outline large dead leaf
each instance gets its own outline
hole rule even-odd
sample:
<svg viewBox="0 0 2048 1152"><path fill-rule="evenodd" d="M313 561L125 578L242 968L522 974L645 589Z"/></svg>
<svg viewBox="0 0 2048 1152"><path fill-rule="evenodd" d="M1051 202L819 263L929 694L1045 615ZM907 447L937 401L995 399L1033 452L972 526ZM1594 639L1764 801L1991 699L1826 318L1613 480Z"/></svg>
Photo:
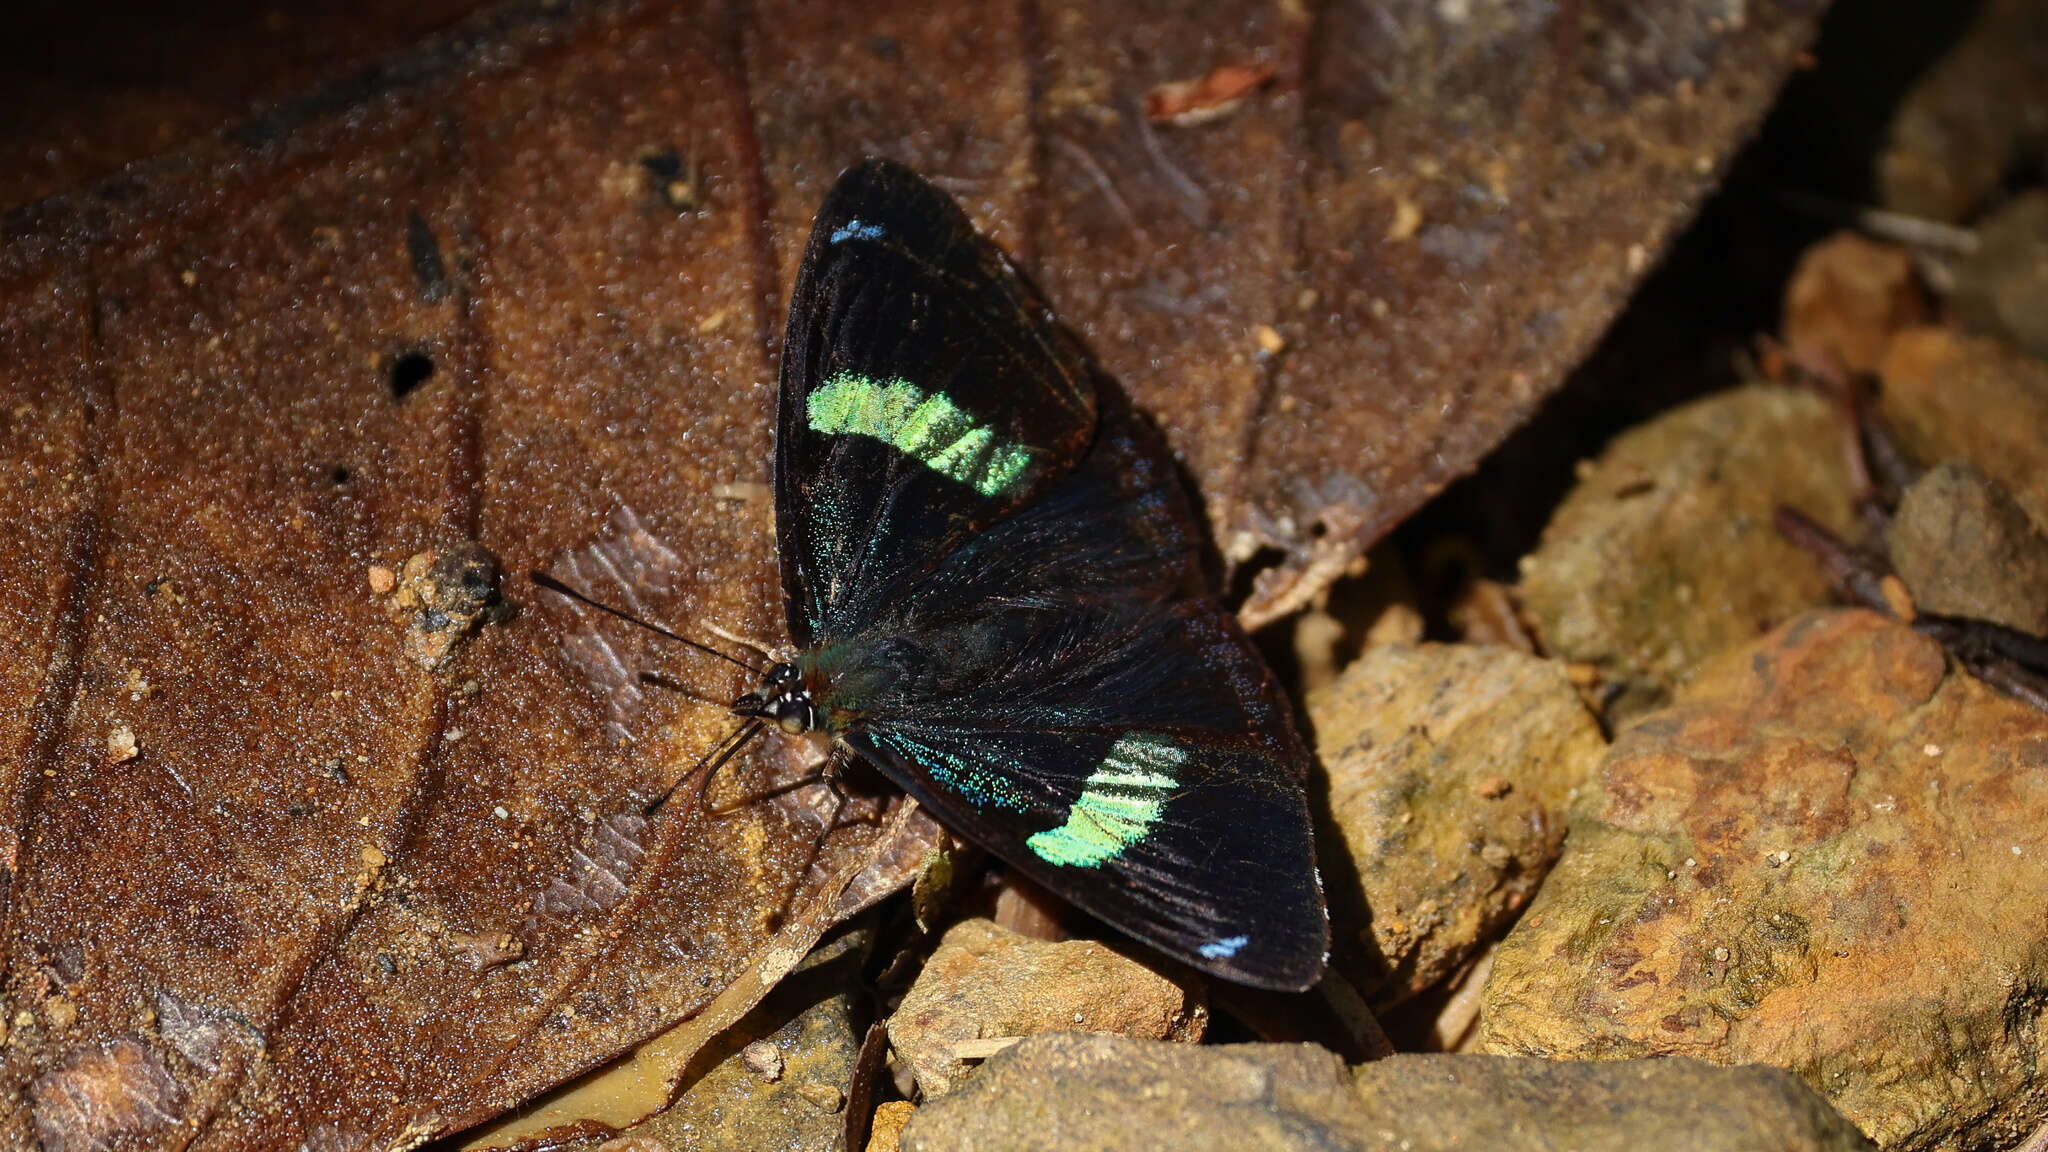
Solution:
<svg viewBox="0 0 2048 1152"><path fill-rule="evenodd" d="M369 571L479 541L514 571L598 554L661 559L624 579L663 620L776 641L780 618L766 490L779 304L819 196L838 169L865 152L899 156L941 181L1023 262L1183 453L1229 559L1266 561L1246 614L1264 620L1312 596L1382 531L1511 429L1590 341L1761 109L1813 24L1818 5L1388 3L952 5L791 3L510 9L386 69L371 90L292 105L197 150L15 216L0 266L0 515L17 528L0 560L0 798L7 1011L0 1140L49 1147L347 1148L397 1146L479 1121L707 1006L772 952L784 913L881 850L865 899L908 871L872 801L819 840L830 813L813 788L716 815L641 809L726 728L721 712L675 692L624 690L654 666L718 699L740 686L729 670L593 627L514 581L517 619L485 625L432 671L414 659L422 617L391 614ZM1219 65L1272 81L1190 119L1147 121L1147 94L1196 92ZM729 800L802 770L797 750L770 740L728 776Z"/></svg>

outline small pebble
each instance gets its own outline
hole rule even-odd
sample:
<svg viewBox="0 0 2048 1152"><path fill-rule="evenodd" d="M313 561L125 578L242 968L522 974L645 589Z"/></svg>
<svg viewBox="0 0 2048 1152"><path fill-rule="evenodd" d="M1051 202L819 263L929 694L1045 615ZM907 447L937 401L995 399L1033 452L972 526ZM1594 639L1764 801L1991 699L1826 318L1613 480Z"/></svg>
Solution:
<svg viewBox="0 0 2048 1152"><path fill-rule="evenodd" d="M764 1040L758 1040L747 1045L742 1054L743 1063L747 1069L766 1082L771 1083L779 1081L783 1074L785 1066L784 1058L780 1050L774 1043Z"/></svg>
<svg viewBox="0 0 2048 1152"><path fill-rule="evenodd" d="M916 1110L916 1106L906 1101L887 1101L877 1106L871 1129L867 1152L896 1152L900 1147L900 1136L902 1129Z"/></svg>
<svg viewBox="0 0 2048 1152"><path fill-rule="evenodd" d="M112 730L107 739L107 747L110 757L116 762L123 762L134 759L139 753L139 745L131 729L124 726Z"/></svg>
<svg viewBox="0 0 2048 1152"><path fill-rule="evenodd" d="M823 1111L829 1113L836 1113L843 1107L844 1101L843 1093L835 1086L811 1082L800 1085L797 1089L798 1094Z"/></svg>

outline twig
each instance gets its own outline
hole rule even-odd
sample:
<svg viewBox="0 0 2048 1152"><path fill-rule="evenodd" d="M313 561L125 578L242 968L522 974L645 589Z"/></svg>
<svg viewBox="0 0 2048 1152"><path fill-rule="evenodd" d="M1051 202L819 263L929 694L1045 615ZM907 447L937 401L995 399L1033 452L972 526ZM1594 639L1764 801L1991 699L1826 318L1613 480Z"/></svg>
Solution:
<svg viewBox="0 0 2048 1152"><path fill-rule="evenodd" d="M1844 598L1906 622L1938 643L1976 678L2044 713L2048 713L2048 638L1979 619L1916 613L1900 591L1887 594L1897 583L1884 560L1847 545L1823 526L1786 505L1774 510L1775 526L1790 542L1814 555Z"/></svg>
<svg viewBox="0 0 2048 1152"><path fill-rule="evenodd" d="M1975 230L1932 219L1872 207L1848 204L1809 192L1795 189L1780 189L1779 198L1792 211L1812 217L1849 225L1872 236L1916 249L1951 256L1967 256L1978 250L1981 239Z"/></svg>
<svg viewBox="0 0 2048 1152"><path fill-rule="evenodd" d="M1895 510L1904 492L1923 474L1924 469L1910 459L1892 436L1869 399L1865 397L1856 407L1859 442L1875 497L1888 512Z"/></svg>
<svg viewBox="0 0 2048 1152"><path fill-rule="evenodd" d="M1914 629L1937 640L1961 662L1973 675L2041 711L2048 712L2048 639L1984 620L1947 616L1921 615L1913 623Z"/></svg>
<svg viewBox="0 0 2048 1152"><path fill-rule="evenodd" d="M1899 616L1898 606L1885 593L1884 582L1891 574L1888 564L1874 555L1852 547L1817 522L1789 506L1781 505L1774 510L1774 523L1780 534L1791 543L1814 556L1838 592L1850 601L1895 617Z"/></svg>

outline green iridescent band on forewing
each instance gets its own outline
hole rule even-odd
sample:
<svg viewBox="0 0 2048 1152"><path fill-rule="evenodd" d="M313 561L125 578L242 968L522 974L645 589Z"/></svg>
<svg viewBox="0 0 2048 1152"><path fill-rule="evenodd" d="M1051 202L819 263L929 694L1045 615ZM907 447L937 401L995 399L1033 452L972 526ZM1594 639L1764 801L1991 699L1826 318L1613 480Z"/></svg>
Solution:
<svg viewBox="0 0 2048 1152"><path fill-rule="evenodd" d="M806 403L809 428L824 435L863 435L888 444L937 473L970 486L988 498L1012 494L1028 481L1033 453L1025 446L1000 442L995 434L941 393L928 393L904 379L880 381L842 370L810 393Z"/></svg>
<svg viewBox="0 0 2048 1152"><path fill-rule="evenodd" d="M1031 851L1052 865L1090 868L1114 859L1145 836L1158 817L1166 797L1179 785L1175 772L1187 758L1183 750L1163 738L1134 733L1118 740L1088 779L1062 825L1031 835L1026 842Z"/></svg>

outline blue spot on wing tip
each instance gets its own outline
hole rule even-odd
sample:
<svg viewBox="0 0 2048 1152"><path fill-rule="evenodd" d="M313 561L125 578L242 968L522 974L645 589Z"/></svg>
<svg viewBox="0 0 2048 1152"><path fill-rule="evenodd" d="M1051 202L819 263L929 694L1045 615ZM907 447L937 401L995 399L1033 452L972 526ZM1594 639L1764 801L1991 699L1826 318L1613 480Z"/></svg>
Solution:
<svg viewBox="0 0 2048 1152"><path fill-rule="evenodd" d="M884 229L879 225L864 222L856 218L850 220L836 229L829 238L829 243L838 244L848 239L871 240L879 240L884 234Z"/></svg>
<svg viewBox="0 0 2048 1152"><path fill-rule="evenodd" d="M1249 941L1249 937L1244 934L1216 940L1200 946L1197 951L1205 958L1213 960L1233 958Z"/></svg>

